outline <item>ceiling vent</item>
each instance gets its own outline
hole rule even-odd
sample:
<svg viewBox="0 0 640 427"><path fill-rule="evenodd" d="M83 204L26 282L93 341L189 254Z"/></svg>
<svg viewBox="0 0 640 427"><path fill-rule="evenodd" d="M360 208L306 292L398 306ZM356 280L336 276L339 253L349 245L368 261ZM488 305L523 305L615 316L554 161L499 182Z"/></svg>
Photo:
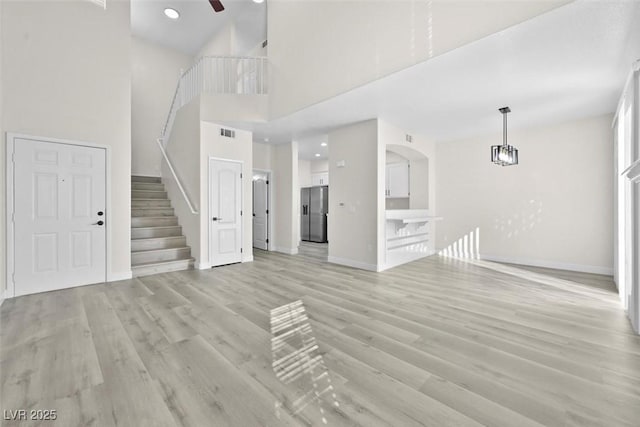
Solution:
<svg viewBox="0 0 640 427"><path fill-rule="evenodd" d="M220 131L220 135L224 137L233 138L235 138L235 131L233 130L221 128Z"/></svg>
<svg viewBox="0 0 640 427"><path fill-rule="evenodd" d="M413 141L413 139L411 135L407 134L406 133L405 140L406 138L406 142L412 143Z"/></svg>

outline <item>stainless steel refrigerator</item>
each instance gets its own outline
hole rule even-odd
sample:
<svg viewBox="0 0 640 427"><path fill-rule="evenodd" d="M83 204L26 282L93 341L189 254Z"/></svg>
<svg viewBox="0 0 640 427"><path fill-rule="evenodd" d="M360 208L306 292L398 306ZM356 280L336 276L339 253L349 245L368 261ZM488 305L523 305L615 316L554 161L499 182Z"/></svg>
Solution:
<svg viewBox="0 0 640 427"><path fill-rule="evenodd" d="M326 243L327 241L327 224L328 202L328 186L316 186L316 187L301 188L301 240L306 241Z"/></svg>

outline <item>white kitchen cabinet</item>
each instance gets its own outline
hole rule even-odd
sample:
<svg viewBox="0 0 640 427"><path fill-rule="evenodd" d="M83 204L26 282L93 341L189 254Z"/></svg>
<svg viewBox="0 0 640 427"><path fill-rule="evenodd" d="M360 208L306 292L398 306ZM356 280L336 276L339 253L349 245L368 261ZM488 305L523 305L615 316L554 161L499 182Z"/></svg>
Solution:
<svg viewBox="0 0 640 427"><path fill-rule="evenodd" d="M402 162L398 163L386 164L386 187L385 196L391 198L405 198L409 197L410 191L409 166L409 162Z"/></svg>
<svg viewBox="0 0 640 427"><path fill-rule="evenodd" d="M312 174L311 178L312 182L312 186L325 186L329 184L329 179L328 172L325 172L321 173L316 173Z"/></svg>

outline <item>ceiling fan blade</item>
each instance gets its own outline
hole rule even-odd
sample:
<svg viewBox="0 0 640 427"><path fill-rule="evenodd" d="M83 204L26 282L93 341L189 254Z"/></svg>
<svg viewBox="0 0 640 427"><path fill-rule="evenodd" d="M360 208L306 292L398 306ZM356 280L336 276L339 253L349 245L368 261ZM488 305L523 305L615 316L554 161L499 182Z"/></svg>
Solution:
<svg viewBox="0 0 640 427"><path fill-rule="evenodd" d="M215 12L220 12L224 10L224 6L222 4L220 0L209 0L209 2L213 8Z"/></svg>

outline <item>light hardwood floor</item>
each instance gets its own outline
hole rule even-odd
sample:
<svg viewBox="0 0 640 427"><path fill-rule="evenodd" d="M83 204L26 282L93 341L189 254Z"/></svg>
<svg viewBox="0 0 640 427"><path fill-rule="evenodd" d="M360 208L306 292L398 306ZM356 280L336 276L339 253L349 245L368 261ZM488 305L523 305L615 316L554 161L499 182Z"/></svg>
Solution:
<svg viewBox="0 0 640 427"><path fill-rule="evenodd" d="M256 251L255 262L199 271L174 272L131 280L22 297L6 301L1 308L0 365L2 410L31 409L56 409L59 419L42 425L71 426L263 426L322 425L324 416L328 425L397 426L640 426L640 337L633 335L609 277L562 274L555 277L540 271L489 263L432 257L377 274L328 264L313 258ZM316 401L294 415L293 399L305 386L293 390L276 379L271 366L270 309L299 299L304 303L325 364L330 373L339 406L335 406L328 394L322 396L324 415ZM32 425L6 421L2 425Z"/></svg>

